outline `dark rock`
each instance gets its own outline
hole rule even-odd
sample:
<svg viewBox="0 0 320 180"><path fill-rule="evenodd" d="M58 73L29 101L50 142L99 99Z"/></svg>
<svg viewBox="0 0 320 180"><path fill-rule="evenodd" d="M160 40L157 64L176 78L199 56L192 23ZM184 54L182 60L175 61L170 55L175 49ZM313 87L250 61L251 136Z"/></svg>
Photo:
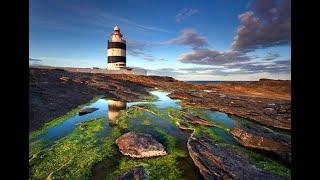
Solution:
<svg viewBox="0 0 320 180"><path fill-rule="evenodd" d="M204 137L197 139L192 136L189 139L187 144L188 146L189 153L195 165L199 168L200 172L205 179L248 179L253 180L257 179L261 180L278 179L284 179L281 177L277 176L257 167L249 161L248 157L244 153L234 149L231 146L219 144L213 144L208 138Z"/></svg>
<svg viewBox="0 0 320 180"><path fill-rule="evenodd" d="M191 106L195 107L208 109L216 111L221 111L231 115L235 115L264 125L270 126L281 129L287 130L291 130L291 103L289 100L277 99L270 99L252 96L232 94L232 96L219 93L209 93L203 92L203 97L197 97L193 96L191 92L179 90L180 91L175 91L168 95L170 98L182 100L181 104L184 106ZM272 103L276 105L270 107L266 104L272 104ZM265 108L271 108L275 110L273 110ZM234 98L237 97L237 99Z"/></svg>
<svg viewBox="0 0 320 180"><path fill-rule="evenodd" d="M278 155L284 160L289 163L291 163L291 138L290 136L277 133L273 132L273 131L256 124L237 124L231 131L231 133L236 140L243 146L258 149L272 152Z"/></svg>
<svg viewBox="0 0 320 180"><path fill-rule="evenodd" d="M166 155L166 152L163 145L156 141L151 135L142 133L129 132L121 136L116 140L116 144L118 145L120 152L124 155L125 155L136 158L143 158L148 157L161 156Z"/></svg>
<svg viewBox="0 0 320 180"><path fill-rule="evenodd" d="M199 125L210 126L215 126L212 123L199 117L199 116L192 115L190 112L186 112L184 115L184 119L190 123L193 124Z"/></svg>
<svg viewBox="0 0 320 180"><path fill-rule="evenodd" d="M122 175L114 179L119 180L145 180L147 176L146 177L146 173L144 169L142 168L144 167L138 166L131 170L126 172Z"/></svg>
<svg viewBox="0 0 320 180"><path fill-rule="evenodd" d="M80 110L79 112L79 116L81 116L86 114L91 113L99 109L100 108L92 108L88 107L90 108L85 108Z"/></svg>

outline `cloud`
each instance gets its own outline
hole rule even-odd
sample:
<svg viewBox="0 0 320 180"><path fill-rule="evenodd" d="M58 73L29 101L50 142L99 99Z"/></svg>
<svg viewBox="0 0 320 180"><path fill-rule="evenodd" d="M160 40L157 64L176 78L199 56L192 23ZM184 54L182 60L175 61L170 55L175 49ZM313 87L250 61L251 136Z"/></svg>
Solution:
<svg viewBox="0 0 320 180"><path fill-rule="evenodd" d="M264 48L281 45L287 45L291 43L291 0L282 0L278 3L274 0L254 0L250 5L251 10L239 15L239 17L241 24L238 28L237 33L231 46L235 50L248 51L252 51L258 48Z"/></svg>
<svg viewBox="0 0 320 180"><path fill-rule="evenodd" d="M29 58L29 62L42 62L42 60L40 59Z"/></svg>
<svg viewBox="0 0 320 180"><path fill-rule="evenodd" d="M242 63L234 64L224 65L220 67L219 66L213 67L204 67L182 68L175 69L173 68L164 68L153 70L148 70L148 74L152 75L165 76L171 76L180 79L184 79L186 76L200 79L204 78L208 79L208 78L212 77L220 79L224 79L224 77L232 77L231 80L249 80L245 78L246 77L251 76L255 76L255 79L272 76L274 79L278 76L285 76L288 80L288 74L291 70L291 60L282 60L280 61L275 61L270 63L260 62L251 61ZM244 78L239 78L243 76Z"/></svg>
<svg viewBox="0 0 320 180"><path fill-rule="evenodd" d="M132 26L137 28L141 30L148 31L154 31L170 33L168 30L152 26L144 25L123 17L117 16L111 15L113 14L106 13L102 12L104 13L99 13L100 18L101 17L105 19L103 20L110 21L110 20L115 21L124 24L126 24L132 27Z"/></svg>
<svg viewBox="0 0 320 180"><path fill-rule="evenodd" d="M268 52L267 55L262 59L268 61L274 60L280 57L280 54L276 52Z"/></svg>
<svg viewBox="0 0 320 180"><path fill-rule="evenodd" d="M198 49L200 50L195 50L189 53L182 54L179 58L178 60L182 62L183 63L189 63L205 65L222 65L230 63L240 62L249 61L251 58L245 54L241 52L237 51L220 51L208 49Z"/></svg>
<svg viewBox="0 0 320 180"><path fill-rule="evenodd" d="M48 28L61 29L65 29L80 32L92 32L105 33L103 30L98 31L99 28L92 28L83 30L84 26L88 24L104 28L112 28L116 23L121 25L129 27L133 30L147 32L145 31L172 33L168 30L150 25L139 23L141 22L134 21L128 17L124 17L120 14L114 14L108 13L105 9L101 9L101 7L96 7L89 3L80 2L74 3L67 1L53 1L53 5L58 7L62 10L68 12L69 16L60 16L59 14L55 14L56 20L46 15L40 16L36 14L30 14L30 22L42 25Z"/></svg>
<svg viewBox="0 0 320 180"><path fill-rule="evenodd" d="M38 65L42 64L43 60L36 58L30 58L29 56L29 65Z"/></svg>
<svg viewBox="0 0 320 180"><path fill-rule="evenodd" d="M183 29L181 32L180 36L169 41L169 44L189 45L193 48L195 49L208 45L206 38L197 34L196 30L192 29Z"/></svg>
<svg viewBox="0 0 320 180"><path fill-rule="evenodd" d="M179 23L189 17L197 13L198 11L198 9L192 9L184 8L182 9L176 14L175 19L176 22Z"/></svg>
<svg viewBox="0 0 320 180"><path fill-rule="evenodd" d="M224 68L238 68L242 70L240 71L238 71L242 74L257 73L278 73L287 74L291 72L291 61L289 60L282 60L278 61L275 61L267 63L263 61L251 61L247 63L238 64L228 65Z"/></svg>
<svg viewBox="0 0 320 180"><path fill-rule="evenodd" d="M154 61L159 60L153 56L148 52L150 51L149 49L151 45L148 43L140 41L134 40L127 40L127 51L131 56L140 57L145 60L148 61Z"/></svg>

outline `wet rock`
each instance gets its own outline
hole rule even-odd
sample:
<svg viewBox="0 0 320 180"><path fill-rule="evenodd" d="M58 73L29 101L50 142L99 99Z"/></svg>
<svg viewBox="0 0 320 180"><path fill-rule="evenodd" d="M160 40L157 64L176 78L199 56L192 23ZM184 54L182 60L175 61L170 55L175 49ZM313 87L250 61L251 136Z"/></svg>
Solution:
<svg viewBox="0 0 320 180"><path fill-rule="evenodd" d="M163 145L156 141L151 135L143 133L142 133L129 132L121 136L116 140L116 144L118 145L120 152L124 155L125 155L136 158L143 158L148 157L161 156L166 155L166 152Z"/></svg>
<svg viewBox="0 0 320 180"><path fill-rule="evenodd" d="M100 108L92 108L88 107L88 108L81 109L79 112L80 117L81 116L86 114L91 113L99 109Z"/></svg>
<svg viewBox="0 0 320 180"><path fill-rule="evenodd" d="M217 144L213 144L207 137L202 137L198 139L192 136L189 139L187 144L189 153L195 165L199 168L200 172L205 179L248 179L252 180L259 179L259 180L266 179L284 179L281 177L277 176L257 167L249 161L248 157L242 152L238 151L227 145Z"/></svg>
<svg viewBox="0 0 320 180"><path fill-rule="evenodd" d="M228 114L235 115L265 125L270 126L281 129L287 130L291 130L291 102L287 100L279 99L278 100L274 99L270 100L270 99L252 96L248 96L233 94L231 97L228 93L228 96L221 96L221 93L204 93L202 98L198 98L190 95L190 93L185 91L175 91L168 95L170 98L182 100L181 104L185 106L190 106L209 109L211 110L224 112ZM276 105L268 107L268 104L272 104L272 103Z"/></svg>
<svg viewBox="0 0 320 180"><path fill-rule="evenodd" d="M114 179L119 180L145 180L147 176L145 170L144 171L143 167L139 166L131 170L126 172L122 175Z"/></svg>
<svg viewBox="0 0 320 180"><path fill-rule="evenodd" d="M192 130L192 129L188 127L188 124L184 122L180 122L178 125L178 128L182 130Z"/></svg>
<svg viewBox="0 0 320 180"><path fill-rule="evenodd" d="M208 121L203 119L198 116L193 115L189 112L188 112L184 114L184 118L187 119L185 120L192 124L200 125L209 126L215 126L210 122Z"/></svg>
<svg viewBox="0 0 320 180"><path fill-rule="evenodd" d="M272 152L276 154L282 158L284 160L289 163L291 163L291 137L287 135L283 135L272 131L259 125L253 124L237 124L230 132L237 141L243 146L258 149Z"/></svg>

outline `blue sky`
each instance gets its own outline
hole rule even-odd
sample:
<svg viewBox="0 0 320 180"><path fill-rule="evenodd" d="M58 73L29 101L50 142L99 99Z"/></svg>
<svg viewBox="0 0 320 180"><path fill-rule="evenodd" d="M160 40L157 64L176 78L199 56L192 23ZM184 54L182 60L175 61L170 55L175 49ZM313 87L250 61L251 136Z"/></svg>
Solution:
<svg viewBox="0 0 320 180"><path fill-rule="evenodd" d="M257 80L261 78L290 79L291 73L291 22L290 1L284 0L256 0L252 1L244 0L221 0L173 1L131 0L122 2L103 0L93 0L89 1L77 0L29 0L29 44L30 64L38 64L54 66L83 67L95 67L106 68L107 61L106 48L106 43L109 38L115 24L119 25L122 33L127 41L127 65L133 67L140 67L148 70L148 74L172 76L181 80Z"/></svg>

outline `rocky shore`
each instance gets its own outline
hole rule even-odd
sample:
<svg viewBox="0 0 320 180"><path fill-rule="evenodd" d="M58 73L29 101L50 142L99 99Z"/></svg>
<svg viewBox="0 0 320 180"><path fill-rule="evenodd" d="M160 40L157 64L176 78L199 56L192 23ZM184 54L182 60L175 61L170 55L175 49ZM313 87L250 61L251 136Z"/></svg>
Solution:
<svg viewBox="0 0 320 180"><path fill-rule="evenodd" d="M152 88L157 88L172 92L169 97L182 100L182 104L214 110L216 110L239 116L265 125L287 130L291 130L291 94L290 81L265 80L249 83L238 83L200 84L193 84L176 80L170 77L150 76L100 74L80 73L51 69L42 69L30 68L30 80L29 84L30 88L30 130L34 130L40 127L45 123L64 114L74 108L89 101L96 96L104 96L133 101L149 94L148 90Z"/></svg>
<svg viewBox="0 0 320 180"><path fill-rule="evenodd" d="M140 100L146 97L153 88L169 92L169 98L180 100L181 110L166 109L168 116L180 130L189 132L186 145L188 153L197 168L205 179L284 179L283 175L275 173L277 165L272 162L258 166L246 152L247 149L273 154L290 166L291 162L291 96L290 81L271 80L265 79L255 82L225 82L214 84L194 84L176 80L170 77L144 76L117 74L97 74L73 72L59 69L36 69L30 68L30 131L37 129L45 123L50 121L91 100L95 97L104 97L120 99L130 102ZM112 140L117 146L122 155L134 159L153 158L157 156L171 158L172 150L149 134L135 132L131 130L131 132L118 134L116 139ZM237 118L237 122L230 127L224 127L211 121L193 108L224 112ZM137 166L125 172L115 179L145 179L148 173L145 172L144 167ZM234 140L237 146L219 141L219 137L209 132L207 128L220 128ZM151 110L141 105L132 107L132 110L145 111L157 117L157 109ZM92 108L79 109L79 115L93 112L97 110ZM144 119L147 124L151 124L150 119ZM85 131L86 129L80 125L80 130ZM171 137L171 146L175 141ZM161 133L161 127L157 130ZM263 163L262 159L258 160Z"/></svg>

